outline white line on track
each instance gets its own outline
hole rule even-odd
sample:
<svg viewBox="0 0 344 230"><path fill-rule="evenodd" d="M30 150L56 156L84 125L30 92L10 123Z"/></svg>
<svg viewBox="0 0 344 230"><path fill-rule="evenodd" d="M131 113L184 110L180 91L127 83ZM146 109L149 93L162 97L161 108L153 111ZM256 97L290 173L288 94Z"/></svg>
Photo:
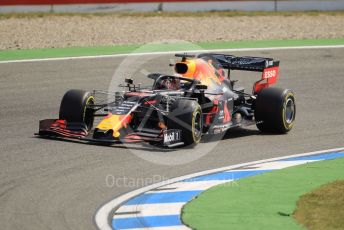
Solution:
<svg viewBox="0 0 344 230"><path fill-rule="evenodd" d="M186 52L190 53L213 52L227 52L250 51L259 51L276 50L280 50L303 49L323 49L344 48L344 45L329 45L325 46L300 46L282 47L278 47L256 48L247 48L225 49L219 49L203 50L175 51L155 52L137 53L121 54L101 55L87 56L67 57L51 58L29 59L18 60L0 61L0 64L15 63L35 62L54 61L72 60L85 59L93 59L110 58L117 57L136 56L159 55L165 55Z"/></svg>
<svg viewBox="0 0 344 230"><path fill-rule="evenodd" d="M289 158L306 156L319 154L329 152L334 152L344 150L344 147L341 148L331 149L305 153L274 158L262 160L246 163L238 164L220 168L209 170L187 175L164 181L145 187L138 189L115 198L115 199L109 201L99 208L96 213L94 219L96 225L99 229L104 230L112 230L111 225L109 222L109 217L113 210L117 208L122 204L128 200L141 194L153 189L173 183L192 178L218 172L226 171L246 166L250 166L262 163L265 163L273 161L281 160Z"/></svg>
<svg viewBox="0 0 344 230"><path fill-rule="evenodd" d="M178 202L180 203L163 204L163 205L159 203L157 204L151 204L129 205L125 205L120 207L117 211L114 216L114 218L118 219L122 218L137 217L137 216L136 212L140 212L140 216L153 216L174 215L179 215L183 205L186 203L184 202ZM118 213L127 213L129 214L124 214L118 215Z"/></svg>
<svg viewBox="0 0 344 230"><path fill-rule="evenodd" d="M183 226L173 226L161 227L157 227L141 228L133 228L129 230L191 230L187 227L182 225Z"/></svg>
<svg viewBox="0 0 344 230"><path fill-rule="evenodd" d="M299 160L295 161L279 161L269 162L253 165L251 165L249 166L253 168L251 169L245 169L245 171L249 171L264 170L274 170L286 168L288 167L300 165L317 161L318 160ZM240 169L236 170L229 170L229 172L233 172L240 171L243 169Z"/></svg>
<svg viewBox="0 0 344 230"><path fill-rule="evenodd" d="M174 183L171 185L167 185L162 187L161 186L162 190L154 191L156 190L150 191L149 191L145 194L151 194L164 192L168 192L169 191L165 189L172 189L170 190L174 192L191 191L195 191L200 189L198 188L206 189L223 183L233 181L231 180L214 180L210 181L200 181L180 182Z"/></svg>

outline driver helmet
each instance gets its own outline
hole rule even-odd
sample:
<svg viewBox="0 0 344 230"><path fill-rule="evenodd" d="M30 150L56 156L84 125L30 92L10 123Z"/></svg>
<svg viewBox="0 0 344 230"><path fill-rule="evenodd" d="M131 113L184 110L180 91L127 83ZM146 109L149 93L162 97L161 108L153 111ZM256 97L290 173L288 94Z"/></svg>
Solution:
<svg viewBox="0 0 344 230"><path fill-rule="evenodd" d="M180 88L180 80L177 78L167 78L161 81L163 82L160 83L160 87L159 87L160 89L175 90L179 90Z"/></svg>

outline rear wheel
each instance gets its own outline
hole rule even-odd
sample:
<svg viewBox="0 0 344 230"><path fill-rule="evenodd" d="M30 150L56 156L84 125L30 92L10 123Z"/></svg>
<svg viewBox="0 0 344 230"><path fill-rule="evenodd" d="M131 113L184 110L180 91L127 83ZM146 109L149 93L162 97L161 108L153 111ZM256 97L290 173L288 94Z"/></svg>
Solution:
<svg viewBox="0 0 344 230"><path fill-rule="evenodd" d="M255 117L257 124L258 129L263 132L280 133L285 133L289 132L292 128L294 124L296 112L296 109L294 93L290 89L271 88L267 88L262 90L258 93L257 98L255 102Z"/></svg>
<svg viewBox="0 0 344 230"><path fill-rule="evenodd" d="M171 111L167 118L168 118L168 124L167 122L168 129L178 129L182 131L182 140L186 146L197 144L200 142L202 134L203 123L202 122L202 111L200 105L196 101L192 100L179 100L175 101L171 107Z"/></svg>
<svg viewBox="0 0 344 230"><path fill-rule="evenodd" d="M59 115L59 119L64 120L68 122L80 122L85 123L89 131L92 128L94 119L94 114L92 110L86 107L89 105L94 104L94 98L90 92L85 91L76 89L73 89L66 92L62 99L60 107Z"/></svg>

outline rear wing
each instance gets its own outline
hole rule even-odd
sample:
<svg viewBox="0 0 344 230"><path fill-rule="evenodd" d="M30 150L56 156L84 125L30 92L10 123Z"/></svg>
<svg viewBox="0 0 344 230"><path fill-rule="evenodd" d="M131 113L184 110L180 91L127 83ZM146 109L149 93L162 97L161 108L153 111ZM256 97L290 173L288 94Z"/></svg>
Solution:
<svg viewBox="0 0 344 230"><path fill-rule="evenodd" d="M216 60L220 66L218 67L221 67L225 69L236 70L252 71L259 72L263 72L265 69L273 67L278 67L279 65L279 61L274 60L271 58L257 57L253 57L247 56L239 57L231 55L219 54L202 54L197 57L203 58L202 57L210 56Z"/></svg>
<svg viewBox="0 0 344 230"><path fill-rule="evenodd" d="M258 93L261 89L266 88L273 84L277 81L279 69L279 61L271 58L257 57L253 57L247 56L239 57L231 55L219 54L212 54L206 53L198 55L199 58L210 58L216 62L215 65L218 65L219 68L227 69L228 71L233 70L240 70L247 71L262 72L261 80L258 81L254 84L253 91L254 94Z"/></svg>

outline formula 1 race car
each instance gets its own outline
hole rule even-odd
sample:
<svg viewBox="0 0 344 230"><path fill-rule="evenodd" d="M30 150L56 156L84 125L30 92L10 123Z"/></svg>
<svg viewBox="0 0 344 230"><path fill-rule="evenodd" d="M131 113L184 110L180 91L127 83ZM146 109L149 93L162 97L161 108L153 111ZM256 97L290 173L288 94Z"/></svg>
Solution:
<svg viewBox="0 0 344 230"><path fill-rule="evenodd" d="M97 91L89 92L73 89L66 92L62 99L59 114L59 119L49 119L40 121L38 136L43 136L65 138L73 138L93 142L117 143L126 142L145 142L166 147L171 147L193 145L199 143L203 135L217 135L235 127L242 127L255 124L261 132L278 133L286 133L292 129L294 123L296 111L294 94L290 89L273 88L269 86L275 83L278 77L279 67L279 62L271 58L255 57L240 57L224 54L205 53L197 55L175 54L182 60L174 64L175 75L167 75L153 72L147 76L155 82L148 88L134 83L133 79L125 79L124 91L116 92ZM243 88L236 87L235 81L230 78L232 70L254 71L262 73L261 79L254 83L252 94L245 93ZM94 129L93 125L95 118L101 119ZM107 99L103 100L98 99L106 95Z"/></svg>

